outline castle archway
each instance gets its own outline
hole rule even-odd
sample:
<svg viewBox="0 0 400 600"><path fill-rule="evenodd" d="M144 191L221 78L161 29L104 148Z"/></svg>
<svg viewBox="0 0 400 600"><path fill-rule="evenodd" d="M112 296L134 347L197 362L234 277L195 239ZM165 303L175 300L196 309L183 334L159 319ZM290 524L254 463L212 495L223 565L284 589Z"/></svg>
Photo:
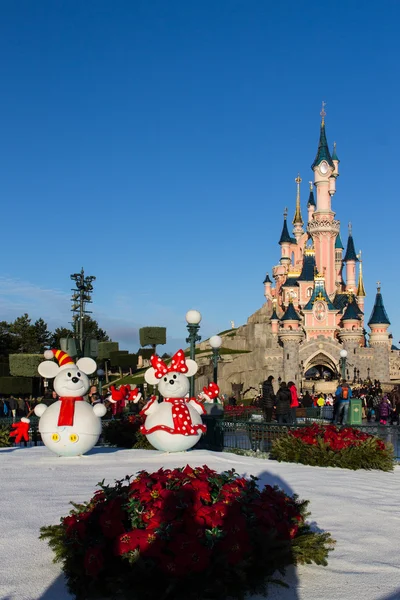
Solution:
<svg viewBox="0 0 400 600"><path fill-rule="evenodd" d="M336 364L334 359L326 353L321 351L318 351L308 359L304 365L303 376L305 380L309 380L330 381L338 379L339 375Z"/></svg>

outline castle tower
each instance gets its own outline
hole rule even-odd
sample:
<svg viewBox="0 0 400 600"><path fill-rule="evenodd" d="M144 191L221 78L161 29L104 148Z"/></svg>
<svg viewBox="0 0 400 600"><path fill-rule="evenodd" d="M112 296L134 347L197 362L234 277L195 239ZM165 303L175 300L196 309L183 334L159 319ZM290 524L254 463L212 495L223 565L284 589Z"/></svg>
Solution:
<svg viewBox="0 0 400 600"><path fill-rule="evenodd" d="M343 253L344 247L341 240L340 233L338 233L335 242L335 262L336 282L339 283L343 286L342 270L343 264Z"/></svg>
<svg viewBox="0 0 400 600"><path fill-rule="evenodd" d="M283 359L284 381L292 381L298 384L299 362L299 346L304 337L303 331L299 326L301 319L295 309L291 300L290 300L287 308L281 320L281 327L279 331L279 339L283 346Z"/></svg>
<svg viewBox="0 0 400 600"><path fill-rule="evenodd" d="M275 299L271 302L273 302L273 311L270 319L271 325L271 330L273 337L277 337L279 330L279 317L277 316L276 307L277 300Z"/></svg>
<svg viewBox="0 0 400 600"><path fill-rule="evenodd" d="M283 265L287 265L291 262L290 251L290 245L292 242L292 238L290 237L287 225L287 209L285 209L284 214L284 221L281 235L280 237L279 244L281 247L281 256L280 263Z"/></svg>
<svg viewBox="0 0 400 600"><path fill-rule="evenodd" d="M304 232L303 227L303 221L301 213L300 198L300 184L302 180L300 177L300 173L295 180L297 187L296 204L296 208L294 218L292 222L294 226L293 230L293 234L298 244L300 239Z"/></svg>
<svg viewBox="0 0 400 600"><path fill-rule="evenodd" d="M352 226L349 222L349 232L347 246L345 255L343 261L346 266L346 291L355 293L356 289L356 264L358 260L355 250L354 242L352 234Z"/></svg>
<svg viewBox="0 0 400 600"><path fill-rule="evenodd" d="M308 225L308 231L313 238L316 255L316 262L318 270L322 273L326 267L326 290L329 296L335 292L336 287L335 250L335 242L339 229L339 222L334 218L335 214L331 208L331 199L336 190L336 167L329 150L326 137L324 102L321 113L321 121L320 136L317 154L312 166L314 173L314 183L317 193L316 209L312 215L312 219Z"/></svg>
<svg viewBox="0 0 400 600"><path fill-rule="evenodd" d="M341 319L341 328L339 332L339 338L349 355L350 361L351 361L357 351L357 348L364 345L364 335L361 320L360 310L354 296L349 296L349 301Z"/></svg>
<svg viewBox="0 0 400 600"><path fill-rule="evenodd" d="M358 255L359 263L359 276L357 290L357 302L363 314L364 312L365 299L366 295L363 280L362 262L361 255L361 249ZM361 317L361 326L364 327L364 314Z"/></svg>
<svg viewBox="0 0 400 600"><path fill-rule="evenodd" d="M371 331L369 343L374 350L374 356L372 372L372 377L386 383L390 381L389 357L391 346L388 330L390 323L388 316L384 307L383 300L380 290L380 282L378 282L377 292L375 302L371 316L368 322Z"/></svg>
<svg viewBox="0 0 400 600"><path fill-rule="evenodd" d="M263 283L264 283L264 295L266 299L267 302L271 300L272 298L272 282L270 278L268 273L267 273Z"/></svg>
<svg viewBox="0 0 400 600"><path fill-rule="evenodd" d="M314 212L316 208L316 205L314 197L313 188L313 182L309 180L310 190L309 197L307 205L308 213L308 223L312 222L312 217Z"/></svg>

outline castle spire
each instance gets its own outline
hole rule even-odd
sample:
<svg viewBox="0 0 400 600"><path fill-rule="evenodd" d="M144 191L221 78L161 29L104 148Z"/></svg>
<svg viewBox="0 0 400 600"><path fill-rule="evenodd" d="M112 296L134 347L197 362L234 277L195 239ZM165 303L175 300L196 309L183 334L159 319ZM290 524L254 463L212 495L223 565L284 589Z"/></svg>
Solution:
<svg viewBox="0 0 400 600"><path fill-rule="evenodd" d="M354 242L352 234L352 225L350 221L348 227L349 230L347 246L345 255L343 259L344 262L353 261L357 262L358 260L355 249Z"/></svg>
<svg viewBox="0 0 400 600"><path fill-rule="evenodd" d="M327 141L325 129L325 118L326 114L325 109L326 103L322 101L322 109L320 114L321 116L320 136L317 154L315 159L311 167L313 169L317 166L324 160L334 169L334 164L330 153Z"/></svg>
<svg viewBox="0 0 400 600"><path fill-rule="evenodd" d="M336 142L334 142L333 147L332 160L335 161L340 162L340 161L337 155L336 146Z"/></svg>
<svg viewBox="0 0 400 600"><path fill-rule="evenodd" d="M358 256L359 260L359 277L357 291L357 297L364 297L367 295L366 294L363 281L362 262L361 253L361 249Z"/></svg>
<svg viewBox="0 0 400 600"><path fill-rule="evenodd" d="M313 188L313 182L311 181L309 181L310 189L309 197L307 205L308 207L313 206L315 207L316 205L314 197Z"/></svg>
<svg viewBox="0 0 400 600"><path fill-rule="evenodd" d="M297 186L296 205L296 209L293 221L292 220L293 225L298 225L302 226L303 225L303 221L301 213L300 200L300 185L302 181L301 177L300 179L300 175L298 172L298 175L295 180Z"/></svg>
<svg viewBox="0 0 400 600"><path fill-rule="evenodd" d="M377 282L378 287L377 288L377 292L375 302L371 316L368 322L368 325L384 325L382 324L390 325L390 321L387 314L384 306L381 291L380 282Z"/></svg>
<svg viewBox="0 0 400 600"><path fill-rule="evenodd" d="M287 208L285 208L284 215L284 221L282 231L279 242L280 245L284 243L292 243L292 238L290 237L287 225Z"/></svg>

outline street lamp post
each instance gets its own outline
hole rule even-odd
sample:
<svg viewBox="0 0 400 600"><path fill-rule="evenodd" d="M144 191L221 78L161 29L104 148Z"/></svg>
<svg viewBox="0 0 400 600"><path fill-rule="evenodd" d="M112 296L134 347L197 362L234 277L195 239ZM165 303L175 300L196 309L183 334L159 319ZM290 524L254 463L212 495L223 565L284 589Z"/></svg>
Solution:
<svg viewBox="0 0 400 600"><path fill-rule="evenodd" d="M102 385L103 379L105 372L103 369L99 368L97 371L98 382L99 392L100 397L102 394Z"/></svg>
<svg viewBox="0 0 400 600"><path fill-rule="evenodd" d="M195 343L201 340L201 336L197 335L200 327L200 322L202 317L200 312L196 310L189 310L186 314L187 330L188 328L189 335L186 339L186 342L190 344L190 358L195 361ZM194 397L194 375L188 379L190 379L190 397Z"/></svg>
<svg viewBox="0 0 400 600"><path fill-rule="evenodd" d="M346 365L348 352L344 349L343 348L340 352L340 359L341 377L342 381L346 380Z"/></svg>
<svg viewBox="0 0 400 600"><path fill-rule="evenodd" d="M219 349L222 344L222 337L217 335L210 337L209 342L212 349L213 372L213 380L217 385L218 371L218 361L220 360Z"/></svg>

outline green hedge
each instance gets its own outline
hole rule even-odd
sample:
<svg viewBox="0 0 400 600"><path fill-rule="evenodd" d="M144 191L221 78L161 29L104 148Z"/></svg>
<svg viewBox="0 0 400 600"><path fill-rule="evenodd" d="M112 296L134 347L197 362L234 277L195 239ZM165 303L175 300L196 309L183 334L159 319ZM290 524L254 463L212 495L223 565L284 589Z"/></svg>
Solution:
<svg viewBox="0 0 400 600"><path fill-rule="evenodd" d="M32 377L0 377L0 392L3 394L32 394Z"/></svg>
<svg viewBox="0 0 400 600"><path fill-rule="evenodd" d="M144 327L139 329L140 342L141 346L166 344L166 327Z"/></svg>
<svg viewBox="0 0 400 600"><path fill-rule="evenodd" d="M149 360L151 357L153 353L153 349L140 348L138 352L138 356L143 356L141 357L145 360Z"/></svg>
<svg viewBox="0 0 400 600"><path fill-rule="evenodd" d="M39 377L38 368L39 364L45 360L43 354L27 354L21 353L19 354L10 354L9 357L10 372L12 376L21 377Z"/></svg>
<svg viewBox="0 0 400 600"><path fill-rule="evenodd" d="M135 354L122 354L118 359L118 361L117 366L123 369L131 369L135 370L137 366L138 358L139 357Z"/></svg>
<svg viewBox="0 0 400 600"><path fill-rule="evenodd" d="M107 359L110 359L110 354L111 352L115 352L119 350L119 343L117 342L99 342L98 347L98 359L99 361L103 361Z"/></svg>
<svg viewBox="0 0 400 600"><path fill-rule="evenodd" d="M109 358L111 366L120 366L119 363L120 357L129 354L129 352L124 350L117 350L119 351L114 351L110 352L110 354Z"/></svg>

